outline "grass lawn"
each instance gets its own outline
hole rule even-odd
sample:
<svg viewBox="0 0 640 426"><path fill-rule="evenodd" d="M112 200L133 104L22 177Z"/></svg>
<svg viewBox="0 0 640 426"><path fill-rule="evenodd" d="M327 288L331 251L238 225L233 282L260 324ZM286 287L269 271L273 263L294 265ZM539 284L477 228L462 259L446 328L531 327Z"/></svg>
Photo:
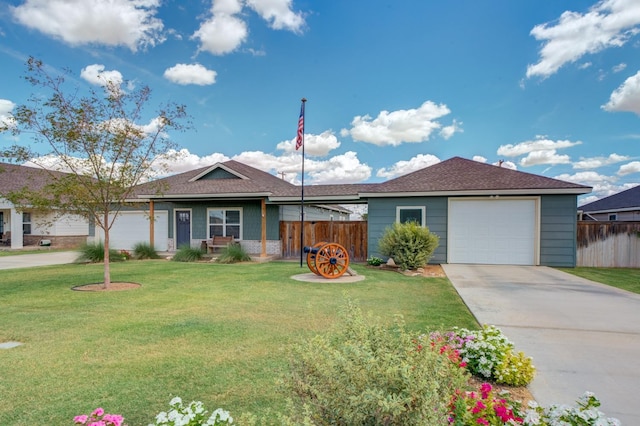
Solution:
<svg viewBox="0 0 640 426"><path fill-rule="evenodd" d="M574 268L558 268L562 271L576 275L589 280L602 283L632 292L640 294L640 270L632 268L605 268L583 267L578 267Z"/></svg>
<svg viewBox="0 0 640 426"><path fill-rule="evenodd" d="M282 409L285 397L277 392L276 380L287 370L287 347L291 343L329 329L335 321L347 295L362 307L391 322L395 314L402 314L409 328L419 333L456 326L477 328L476 322L446 278L406 277L400 274L354 265L354 269L367 277L364 281L351 284L327 283L315 284L294 281L290 276L309 271L292 262L226 265L197 263L191 264L158 260L112 264L112 280L142 283L142 288L119 292L82 292L69 290L74 286L102 281L103 265L72 265L0 271L0 341L20 341L25 345L0 351L0 425L71 424L75 415L87 413L100 406L110 413L122 414L128 426L147 425L159 411L167 411L169 399L178 395L186 401L201 400L210 411L221 406L235 416L243 412L261 413L269 407Z"/></svg>
<svg viewBox="0 0 640 426"><path fill-rule="evenodd" d="M55 249L45 248L23 249L15 249L17 250L5 249L0 247L0 257L30 254L45 253L49 252L64 251L74 251L74 249Z"/></svg>

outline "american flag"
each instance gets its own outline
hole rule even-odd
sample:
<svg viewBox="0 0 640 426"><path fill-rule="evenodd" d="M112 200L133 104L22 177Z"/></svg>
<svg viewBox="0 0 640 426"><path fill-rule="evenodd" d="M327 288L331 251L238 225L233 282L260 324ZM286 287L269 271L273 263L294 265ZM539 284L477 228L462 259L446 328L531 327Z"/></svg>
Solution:
<svg viewBox="0 0 640 426"><path fill-rule="evenodd" d="M296 143L295 147L297 151L303 144L304 126L304 108L305 104L304 101L302 101L300 114L298 124Z"/></svg>

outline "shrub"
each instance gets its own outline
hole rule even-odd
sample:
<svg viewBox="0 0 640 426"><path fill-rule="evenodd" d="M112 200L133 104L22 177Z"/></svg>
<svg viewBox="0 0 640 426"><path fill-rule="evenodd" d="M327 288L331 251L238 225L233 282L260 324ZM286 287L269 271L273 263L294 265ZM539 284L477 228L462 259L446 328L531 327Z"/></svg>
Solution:
<svg viewBox="0 0 640 426"><path fill-rule="evenodd" d="M93 243L86 243L82 245L79 249L80 254L76 261L77 262L84 262L97 263L104 262L104 258L105 252L104 245L101 241ZM120 261L125 260L122 254L118 251L114 249L109 249L109 255L110 261Z"/></svg>
<svg viewBox="0 0 640 426"><path fill-rule="evenodd" d="M384 263L383 259L373 256L368 258L367 259L366 261L368 265L373 266L379 266L383 263Z"/></svg>
<svg viewBox="0 0 640 426"><path fill-rule="evenodd" d="M407 332L401 318L391 327L385 326L370 316L365 318L358 307L347 300L342 322L336 331L315 337L293 347L291 357L291 374L284 379L284 389L292 393L299 414L304 412L317 425L415 425L420 424L431 425L446 424L448 405L456 389L466 386L468 373L434 349L418 346L413 335Z"/></svg>
<svg viewBox="0 0 640 426"><path fill-rule="evenodd" d="M498 425L521 425L523 420L520 408L519 403L512 401L507 394L496 395L489 383L483 383L480 387L479 392L457 392L454 396L452 401L450 414L449 423L457 426Z"/></svg>
<svg viewBox="0 0 640 426"><path fill-rule="evenodd" d="M395 223L390 227L388 227L379 242L379 251L384 255L392 258L396 264L403 270L414 269L425 266L428 262L439 243L439 237L429 231L427 227L420 226L416 221L411 221L406 223Z"/></svg>
<svg viewBox="0 0 640 426"><path fill-rule="evenodd" d="M179 248L176 252L172 259L173 261L184 262L194 262L202 259L204 255L203 249L190 247L185 245Z"/></svg>
<svg viewBox="0 0 640 426"><path fill-rule="evenodd" d="M567 426L621 426L620 420L613 418L606 418L605 414L596 409L601 405L597 397L592 392L585 392L585 394L577 400L576 406L558 405L552 405L545 409L539 406L535 401L529 402L529 408L526 413L523 425L528 426L554 426L558 425Z"/></svg>
<svg viewBox="0 0 640 426"><path fill-rule="evenodd" d="M239 243L229 244L229 245L223 249L216 261L220 263L230 264L245 261L249 261L252 259L250 257L242 247Z"/></svg>
<svg viewBox="0 0 640 426"><path fill-rule="evenodd" d="M135 244L133 250L135 259L157 259L160 257L157 253L154 247L148 243L144 242L140 242Z"/></svg>
<svg viewBox="0 0 640 426"><path fill-rule="evenodd" d="M535 375L535 368L532 363L532 359L528 357L521 351L516 353L512 350L508 350L504 355L503 359L496 367L493 375L497 383L505 384L511 386L526 386L532 381Z"/></svg>
<svg viewBox="0 0 640 426"><path fill-rule="evenodd" d="M180 397L176 397L171 400L169 404L172 409L168 412L160 412L156 417L155 423L150 424L149 426L216 426L229 425L233 424L233 419L228 412L218 408L208 417L208 412L204 407L203 403L199 401L193 401L185 406Z"/></svg>

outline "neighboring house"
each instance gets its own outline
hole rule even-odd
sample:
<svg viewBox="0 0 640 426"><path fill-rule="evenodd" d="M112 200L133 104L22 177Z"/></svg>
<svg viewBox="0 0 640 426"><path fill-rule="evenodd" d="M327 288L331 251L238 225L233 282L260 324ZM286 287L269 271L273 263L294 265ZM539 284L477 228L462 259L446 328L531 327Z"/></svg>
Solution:
<svg viewBox="0 0 640 426"><path fill-rule="evenodd" d="M0 163L0 234L4 246L14 249L19 249L26 245L36 245L46 241L54 247L75 247L87 241L89 226L86 220L76 215L60 214L53 212L42 212L27 208L22 211L18 210L12 203L5 199L2 195L28 187L33 190L41 189L51 180L51 173L41 169L4 163Z"/></svg>
<svg viewBox="0 0 640 426"><path fill-rule="evenodd" d="M578 208L579 216L581 220L608 221L640 221L640 185L629 189L595 201L584 205Z"/></svg>
<svg viewBox="0 0 640 426"><path fill-rule="evenodd" d="M377 255L377 243L386 227L397 221L417 220L440 237L440 244L432 259L433 263L454 263L576 266L576 216L577 196L591 192L589 187L456 157L415 172L378 184L311 185L304 188L305 212L309 205L368 204L368 239L369 255ZM279 223L285 210L300 204L301 188L262 171L235 161L228 161L159 180L164 189L159 194L148 184L140 186L136 192L138 200L148 202L149 209L130 212L117 221L111 232L111 240L116 248L120 238L131 244L137 241L149 241L151 233L157 247L172 250L184 244L198 246L213 235L234 236L250 254L279 255L282 249L279 233ZM140 225L151 212L157 218L152 227L147 219L147 234Z"/></svg>

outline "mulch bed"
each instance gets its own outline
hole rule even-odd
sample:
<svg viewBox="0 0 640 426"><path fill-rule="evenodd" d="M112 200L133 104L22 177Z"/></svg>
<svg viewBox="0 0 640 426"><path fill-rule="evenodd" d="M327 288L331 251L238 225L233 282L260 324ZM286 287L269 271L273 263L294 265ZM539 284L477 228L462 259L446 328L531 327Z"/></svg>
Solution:
<svg viewBox="0 0 640 426"><path fill-rule="evenodd" d="M114 291L123 291L136 289L141 287L141 284L137 283L127 282L111 282L108 288L104 288L104 283L95 283L72 287L72 290L77 291L107 292Z"/></svg>

